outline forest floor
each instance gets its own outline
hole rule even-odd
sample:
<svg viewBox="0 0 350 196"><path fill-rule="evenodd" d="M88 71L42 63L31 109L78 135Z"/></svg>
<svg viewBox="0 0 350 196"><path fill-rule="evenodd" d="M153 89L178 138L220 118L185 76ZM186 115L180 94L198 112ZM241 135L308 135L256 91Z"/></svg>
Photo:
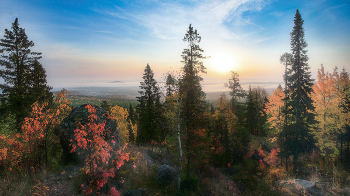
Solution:
<svg viewBox="0 0 350 196"><path fill-rule="evenodd" d="M77 195L75 190L74 189L74 184L73 179L76 178L79 173L80 167L77 165L69 165L71 166L66 166L65 168L58 172L49 174L47 180L43 183L47 188L46 194L52 196L50 195L61 196L68 196Z"/></svg>

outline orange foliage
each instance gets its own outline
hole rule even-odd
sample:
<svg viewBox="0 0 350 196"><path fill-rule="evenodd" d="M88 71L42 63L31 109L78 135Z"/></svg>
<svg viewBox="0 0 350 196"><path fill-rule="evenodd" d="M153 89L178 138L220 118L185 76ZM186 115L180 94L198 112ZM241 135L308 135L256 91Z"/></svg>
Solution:
<svg viewBox="0 0 350 196"><path fill-rule="evenodd" d="M318 72L317 81L313 86L313 91L311 95L315 108L314 112L316 116L315 119L319 122L314 132L315 136L317 140L317 145L319 146L321 155L324 156L328 156L334 159L339 153L338 148L336 143L337 139L337 135L341 134L342 129L349 121L350 113L343 112L339 106L342 104L342 100L343 96L340 92L338 88L339 78L336 67L333 74L324 71L324 67L322 65Z"/></svg>
<svg viewBox="0 0 350 196"><path fill-rule="evenodd" d="M88 154L86 157L85 162L88 167L86 173L90 178L89 186L87 189L83 189L85 195L89 195L91 193L95 191L99 195L99 191L108 180L108 178L113 178L115 174L114 168L119 169L124 163L124 161L129 161L129 153L125 153L123 152L127 145L126 143L121 149L117 151L117 156L115 160L110 161L111 155L113 150L110 144L104 139L105 135L109 135L109 131L104 129L105 123L101 123L97 124L94 122L97 120L96 109L89 104L85 106L90 114L88 117L89 121L90 122L84 125L78 122L78 128L74 131L75 141L71 141L72 151L70 152L74 152L79 149L84 150L81 152L87 152ZM114 189L110 189L110 195L119 195L118 191ZM107 168L109 162L115 167ZM114 142L112 139L112 143Z"/></svg>
<svg viewBox="0 0 350 196"><path fill-rule="evenodd" d="M283 105L284 107L284 102L283 100L285 97L284 93L282 88L278 87L274 92L273 90L273 95L269 96L269 102L267 102L265 108L265 113L270 116L267 122L270 123L270 128L275 128L276 132L279 133L282 129L284 121L284 117L285 119L282 109Z"/></svg>
<svg viewBox="0 0 350 196"><path fill-rule="evenodd" d="M28 172L35 169L36 167L43 166L43 160L46 160L46 165L47 167L48 153L48 145L59 141L53 134L53 128L62 122L61 121L70 111L69 103L65 98L66 91L64 90L57 94L54 108L48 108L46 103L40 105L36 101L32 106L32 111L29 117L25 118L22 127L22 133L11 134L10 136L0 135L0 165L3 165L7 169L11 171L15 167L20 170L20 169L29 168Z"/></svg>

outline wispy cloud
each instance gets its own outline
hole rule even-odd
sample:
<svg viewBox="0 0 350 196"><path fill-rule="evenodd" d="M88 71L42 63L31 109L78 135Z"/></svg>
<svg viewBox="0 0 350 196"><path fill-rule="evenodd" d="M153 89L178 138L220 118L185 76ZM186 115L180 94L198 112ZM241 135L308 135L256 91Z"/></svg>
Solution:
<svg viewBox="0 0 350 196"><path fill-rule="evenodd" d="M326 9L325 11L327 11L339 8L347 4L341 4L343 5L339 5L331 7Z"/></svg>
<svg viewBox="0 0 350 196"><path fill-rule="evenodd" d="M132 20L137 23L148 28L152 31L153 36L163 39L178 39L178 37L183 35L183 31L190 23L197 27L199 27L205 31L212 31L215 33L226 39L239 39L240 36L232 32L229 27L238 26L255 25L250 19L243 16L243 12L256 11L260 10L269 2L265 0L209 0L202 2L196 1L191 3L191 5L175 3L172 2L160 3L156 6L141 12L128 11L117 6L115 12L108 12L108 14L118 18Z"/></svg>

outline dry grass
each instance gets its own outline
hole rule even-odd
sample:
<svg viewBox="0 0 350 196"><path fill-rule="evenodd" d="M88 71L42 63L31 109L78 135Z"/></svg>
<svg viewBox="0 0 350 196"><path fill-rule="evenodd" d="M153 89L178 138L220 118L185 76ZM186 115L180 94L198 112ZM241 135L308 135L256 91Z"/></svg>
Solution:
<svg viewBox="0 0 350 196"><path fill-rule="evenodd" d="M320 182L321 182L321 178L318 167L316 166L317 167L312 167L311 170L309 179L311 180L309 181Z"/></svg>

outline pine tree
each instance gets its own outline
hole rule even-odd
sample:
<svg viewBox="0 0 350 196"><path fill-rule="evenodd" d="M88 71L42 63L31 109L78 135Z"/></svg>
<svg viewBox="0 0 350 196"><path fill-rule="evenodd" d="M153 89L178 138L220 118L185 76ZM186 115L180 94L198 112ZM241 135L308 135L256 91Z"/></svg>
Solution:
<svg viewBox="0 0 350 196"><path fill-rule="evenodd" d="M313 80L311 78L311 73L308 72L309 68L307 61L308 61L307 50L306 51L307 44L304 38L304 32L303 25L304 21L301 17L299 10L296 10L296 14L294 18L294 25L293 30L291 33L291 48L293 56L292 68L289 77L290 99L291 110L293 113L291 120L291 124L285 126L284 130L281 133L280 138L284 138L281 148L284 152L281 152L286 156L293 155L294 172L296 172L297 162L299 155L311 151L314 145L314 141L311 132L310 127L315 123L314 112L313 114L314 107L312 104L312 100L310 95L312 91Z"/></svg>
<svg viewBox="0 0 350 196"><path fill-rule="evenodd" d="M239 82L239 77L238 73L231 71L231 78L229 79L229 83L226 83L225 86L231 89L230 94L232 97L232 101L233 107L237 102L240 97L241 98L245 97L245 92L241 86Z"/></svg>
<svg viewBox="0 0 350 196"><path fill-rule="evenodd" d="M292 89L290 97L292 106L295 113L294 120L296 124L300 123L304 126L314 123L314 115L311 111L314 109L311 98L310 94L312 91L313 79L311 79L311 72L307 72L310 68L307 63L308 59L306 47L308 46L304 38L304 32L303 25L304 21L301 16L297 9L294 21L294 25L293 30L291 34L291 48L293 56L292 73L290 76L290 88Z"/></svg>
<svg viewBox="0 0 350 196"><path fill-rule="evenodd" d="M12 26L11 30L5 29L5 33L4 38L0 40L1 51L2 53L0 61L0 65L6 67L2 70L0 70L0 75L4 80L6 84L0 84L3 96L2 97L6 99L10 110L16 115L16 121L18 125L29 113L32 102L30 99L29 90L31 87L32 82L30 81L31 77L30 74L35 61L41 58L41 53L37 52L31 52L30 48L34 46L33 41L29 41L24 29L19 27L18 19L16 18Z"/></svg>
<svg viewBox="0 0 350 196"><path fill-rule="evenodd" d="M161 107L160 100L160 92L156 82L153 77L154 76L153 72L148 64L145 69L143 77L144 81L140 82L142 91L139 92L141 96L136 98L139 103L136 108L139 116L138 119L138 131L136 141L139 144L148 143L152 140L157 141L161 140L158 138L160 130L160 117L161 113L160 111Z"/></svg>
<svg viewBox="0 0 350 196"><path fill-rule="evenodd" d="M190 163L190 159L195 160L195 154L192 141L196 139L196 132L204 128L204 124L202 121L204 118L203 113L204 115L203 108L204 93L202 90L200 82L203 80L199 74L202 73L206 73L205 68L203 64L200 60L206 58L202 56L203 51L198 44L201 40L201 36L193 28L190 23L188 30L185 35L183 41L189 43L189 48L183 49L182 56L184 65L183 70L183 75L181 79L180 86L180 93L183 100L182 118L185 122L186 138L185 146L186 150L187 166L187 178L189 175Z"/></svg>

